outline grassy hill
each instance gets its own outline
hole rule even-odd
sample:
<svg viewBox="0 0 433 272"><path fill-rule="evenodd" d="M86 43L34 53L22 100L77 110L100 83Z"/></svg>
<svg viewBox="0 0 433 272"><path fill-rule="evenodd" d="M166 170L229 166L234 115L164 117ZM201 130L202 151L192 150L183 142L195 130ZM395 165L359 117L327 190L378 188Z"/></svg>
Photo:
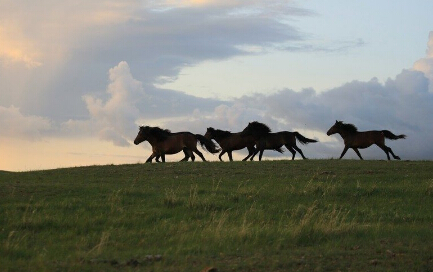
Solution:
<svg viewBox="0 0 433 272"><path fill-rule="evenodd" d="M214 267L223 271L433 271L433 161L415 161L307 160L303 161L287 161L142 164L113 166L99 166L15 173L0 172L0 271L200 271L206 267Z"/></svg>

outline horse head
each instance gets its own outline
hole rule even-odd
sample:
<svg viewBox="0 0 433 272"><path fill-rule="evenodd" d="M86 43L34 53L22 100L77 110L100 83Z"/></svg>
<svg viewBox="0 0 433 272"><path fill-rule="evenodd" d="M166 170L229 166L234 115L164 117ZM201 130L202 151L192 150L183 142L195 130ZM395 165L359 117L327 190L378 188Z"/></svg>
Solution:
<svg viewBox="0 0 433 272"><path fill-rule="evenodd" d="M147 139L146 135L146 131L147 131L149 127L147 126L140 126L139 129L139 131L134 141L134 144L137 145L142 142L146 140Z"/></svg>
<svg viewBox="0 0 433 272"><path fill-rule="evenodd" d="M213 127L208 127L206 132L204 136L204 137L208 139L213 139L211 138L215 136L214 135L215 129Z"/></svg>
<svg viewBox="0 0 433 272"><path fill-rule="evenodd" d="M358 128L355 125L347 123L347 124L342 121L336 121L334 125L328 130L327 135L329 136L336 133L340 133L342 132L346 133L350 133L350 134L358 132Z"/></svg>
<svg viewBox="0 0 433 272"><path fill-rule="evenodd" d="M338 132L339 128L342 124L343 123L342 121L338 121L336 120L335 124L327 131L327 135L329 136L334 134Z"/></svg>

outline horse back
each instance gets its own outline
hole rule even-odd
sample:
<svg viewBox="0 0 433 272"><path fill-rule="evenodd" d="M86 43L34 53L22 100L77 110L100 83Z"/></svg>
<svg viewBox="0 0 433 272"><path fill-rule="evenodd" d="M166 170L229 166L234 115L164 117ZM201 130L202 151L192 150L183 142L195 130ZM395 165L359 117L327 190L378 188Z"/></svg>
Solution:
<svg viewBox="0 0 433 272"><path fill-rule="evenodd" d="M280 147L283 145L292 145L296 143L295 135L291 132L285 131L280 131L282 132L270 133L266 134L258 140L258 145L265 148L270 149Z"/></svg>
<svg viewBox="0 0 433 272"><path fill-rule="evenodd" d="M197 141L195 135L189 132L176 132L178 133L173 133L170 135L163 141L159 143L157 148L163 153L166 154L175 154L181 151L185 148L192 149L197 146Z"/></svg>
<svg viewBox="0 0 433 272"><path fill-rule="evenodd" d="M344 139L345 144L351 146L349 147L362 148L366 148L374 144L383 144L385 140L385 138L382 132L383 131L379 131L374 130L370 131L364 131L355 133Z"/></svg>

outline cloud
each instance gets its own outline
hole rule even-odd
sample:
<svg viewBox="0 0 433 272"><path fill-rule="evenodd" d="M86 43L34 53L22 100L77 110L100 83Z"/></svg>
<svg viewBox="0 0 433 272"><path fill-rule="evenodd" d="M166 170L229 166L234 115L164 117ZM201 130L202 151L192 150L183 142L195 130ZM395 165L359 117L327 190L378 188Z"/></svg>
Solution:
<svg viewBox="0 0 433 272"><path fill-rule="evenodd" d="M12 106L8 107L4 107L0 106L0 127L2 128L0 131L0 138L9 138L29 140L33 141L41 139L42 135L54 129L50 120L39 116L27 115L22 114L19 108Z"/></svg>
<svg viewBox="0 0 433 272"><path fill-rule="evenodd" d="M429 89L430 92L433 92L433 40L433 32L432 30L429 34L429 40L427 45L426 56L423 58L415 62L414 65L413 69L419 71L423 72L430 82Z"/></svg>
<svg viewBox="0 0 433 272"><path fill-rule="evenodd" d="M78 131L79 133L90 128L91 133L96 132L100 139L107 141L111 141L114 145L121 146L128 146L130 141L130 137L136 130L135 120L140 116L139 111L136 105L138 100L146 97L141 83L132 77L129 66L126 62L122 61L115 67L109 70L109 78L110 82L106 91L108 98L105 100L88 95L82 96L90 115L90 120L78 121L70 120L63 124L63 129L67 131Z"/></svg>
<svg viewBox="0 0 433 272"><path fill-rule="evenodd" d="M278 124L274 125L281 129L283 128L309 131L311 137L319 137L328 141L317 145L320 158L341 153L342 145L334 147L335 142L324 134L337 119L356 124L360 130L380 130L387 129L399 134L409 135L407 140L388 144L398 146L403 158L414 159L433 159L433 143L425 140L433 138L433 128L428 120L433 114L433 93L429 92L428 87L429 80L420 71L404 70L394 79L389 79L383 84L374 79L367 82L354 81L322 93L318 93L312 89L308 89L298 92L287 89L272 95L259 95L245 99L238 99L237 103L245 103L243 107L261 109L269 119L276 120ZM375 158L384 158L380 152L373 153ZM326 148L328 153L320 152L320 148Z"/></svg>
<svg viewBox="0 0 433 272"><path fill-rule="evenodd" d="M433 115L433 93L428 91L429 81L422 72L411 70L404 70L393 79L389 79L384 83L380 83L375 77L369 81L353 81L325 92L317 92L312 89L305 89L300 92L286 89L270 95L258 94L234 99L231 104L223 103L207 111L200 111L199 115L192 111L182 119L168 120L159 124L175 131L188 129L204 133L206 127L212 126L223 130L240 131L251 121L256 120L266 123L275 131L299 131L307 137L319 139L320 143L308 146L308 157L320 158L339 157L343 147L343 142L339 136L327 136L326 132L336 120L342 120L356 125L360 131L373 130L390 130L396 134L405 134L409 137L405 140L393 141L387 141L388 145L404 159L433 159L433 143L426 139L433 139L433 129L428 118ZM385 154L378 148L372 147L360 153L366 153L365 158L372 159L386 159ZM357 158L354 152L349 152L346 158ZM269 151L267 155L277 155Z"/></svg>
<svg viewBox="0 0 433 272"><path fill-rule="evenodd" d="M307 44L302 42L295 42L289 45L285 46L283 45L278 47L279 50L284 50L294 52L315 52L334 53L338 53L345 52L352 49L362 47L366 44L363 39L357 39L352 41L335 41L331 44L325 45L322 43L317 45L310 43Z"/></svg>
<svg viewBox="0 0 433 272"><path fill-rule="evenodd" d="M227 101L199 98L174 91L160 89L144 83L132 76L130 65L124 60L108 71L109 83L105 91L97 95L91 93L81 96L88 113L88 118L81 119L71 119L61 124L62 135L96 137L104 141L108 141L117 146L128 146L137 132L137 124L157 125L176 131L190 131L204 134L206 127L210 126L235 132L240 131L252 120L258 120L267 123L274 131L285 130L299 130L307 137L320 139L321 143L310 149L310 157L326 158L339 155L343 144L338 137L328 137L325 133L335 120L341 120L357 125L360 130L378 130L387 129L399 134L407 134L409 139L389 143L398 146L396 153L400 153L402 158L415 159L433 159L433 145L425 140L433 137L433 129L425 119L433 114L433 93L428 90L432 83L425 71L430 71L429 50L427 56L422 59L427 66L426 70L404 70L393 79L389 78L384 84L374 78L369 81L353 81L325 92L317 92L313 89L305 89L299 92L287 89L268 95L263 94L249 95ZM52 122L47 118L22 114L17 107L3 108L2 121L9 128L7 135L19 134L26 135L21 126L12 126L10 120L17 120L17 124L33 124L24 126L33 128L30 134L35 139L40 138L45 132L53 129ZM367 158L384 158L379 149L368 153Z"/></svg>
<svg viewBox="0 0 433 272"><path fill-rule="evenodd" d="M425 140L433 137L433 129L426 118L433 115L433 93L429 92L429 80L422 71L404 70L401 73L383 83L374 78L369 81L353 81L325 92L317 92L313 89L305 89L300 92L285 89L270 95L260 94L245 96L228 101L221 101L213 99L201 99L171 91L158 95L159 89L144 92L140 91L133 101L113 98L119 95L111 90L112 98L104 104L101 100L90 99L87 104L92 116L104 120L106 115L111 116L105 112L109 105L135 105L135 109L131 115L123 121L129 120L131 124L138 119L151 121L150 125L157 125L176 131L187 130L203 134L208 126L235 132L240 131L251 121L258 120L267 123L274 131L287 130L292 131L297 130L311 138L320 139L321 143L309 148L314 154L309 157L327 158L340 156L343 142L337 136L328 137L325 133L336 120L340 120L357 125L360 130L390 130L397 134L407 134L409 139L396 142L387 141L390 146L397 146L395 151L407 159L433 159L433 145ZM120 65L126 69L127 63L121 63L114 71L118 69L123 73L110 73L110 78L113 82L128 75L128 81L134 81L128 70L119 69ZM367 151L367 158L384 158L381 150L372 148ZM115 143L113 130L104 130L102 139L112 139ZM122 88L126 92L138 93L132 88ZM131 97L128 93L121 92L122 97ZM119 127L117 135L121 135L123 128ZM126 103L114 103L114 101L123 101ZM136 128L129 129L135 132ZM147 98L142 99L140 95ZM168 114L163 112L169 110Z"/></svg>
<svg viewBox="0 0 433 272"><path fill-rule="evenodd" d="M11 64L20 63L24 64L26 68L33 68L41 66L43 64L38 60L40 55L40 54L31 41L28 41L18 29L14 29L11 25L7 28L0 26L0 39L1 43L0 50L0 63L4 67L8 68Z"/></svg>
<svg viewBox="0 0 433 272"><path fill-rule="evenodd" d="M124 59L135 73L135 78L140 81L147 90L155 90L153 84L160 78L175 79L182 67L194 65L207 60L219 60L241 55L258 53L244 48L266 48L278 43L303 39L303 33L282 18L297 16L310 16L308 10L298 8L292 4L278 4L278 1L236 1L232 3L215 1L196 3L189 1L171 2L163 2L165 6L174 5L174 8L157 11L160 1L117 1L107 0L52 3L54 2L42 0L37 3L29 2L23 5L18 2L12 2L2 5L0 16L7 24L8 28L1 31L0 61L8 59L37 69L24 70L0 65L0 81L4 86L0 90L0 105L7 106L13 104L20 107L27 114L45 116L59 123L72 119L86 118L87 110L80 97L90 94L96 95L104 90L106 71Z"/></svg>
<svg viewBox="0 0 433 272"><path fill-rule="evenodd" d="M128 146L137 132L137 124L155 125L158 120L165 120L169 119L176 120L188 115L193 112L207 112L207 110L221 104L222 101L211 99L205 99L187 95L180 92L153 88L149 86L143 86L142 82L137 80L132 76L130 68L127 62L123 61L109 70L109 83L105 91L97 96L91 94L83 95L82 100L86 106L89 117L82 120L76 119L70 119L61 123L61 133L66 137L87 137L98 136L100 140L109 141L118 146ZM229 106L232 102L226 102Z"/></svg>
<svg viewBox="0 0 433 272"><path fill-rule="evenodd" d="M251 120L259 120L269 124L275 130L302 130L305 136L322 139L312 150L316 157L339 156L342 146L341 139L323 134L336 119L356 124L361 130L387 129L408 135L408 139L391 143L400 149L403 158L433 158L433 147L425 140L433 138L433 132L427 121L433 112L433 32L430 33L426 56L414 63L413 69L404 71L383 83L374 78L369 81L354 81L321 93L311 88L296 92L288 88L270 95L260 94L246 96L227 101L194 97L184 93L155 87L157 80L174 80L182 68L210 60L222 60L248 54L262 54L269 50L339 52L364 45L364 39L350 40L336 44L311 44L304 33L294 26L293 17L314 15L310 10L299 8L291 2L246 0L224 1L209 0L203 1L116 1L112 0L55 2L43 0L38 2L2 1L0 16L5 23L0 28L0 124L8 129L0 131L1 137L19 137L36 140L48 135L52 137L97 137L118 146L128 146L137 132L137 124L160 125L176 131L188 130L203 134L207 126L240 132ZM383 158L383 154L374 153L377 158ZM107 70L109 79L107 87Z"/></svg>
<svg viewBox="0 0 433 272"><path fill-rule="evenodd" d="M325 92L318 93L313 89L305 89L300 92L285 89L270 95L259 94L240 97L230 101L198 98L173 91L147 87L132 76L131 69L127 62L123 61L108 71L109 83L104 93L97 96L89 94L83 96L83 101L89 113L89 118L84 120L71 119L61 125L60 135L97 137L101 140L110 142L117 146L128 146L137 132L137 125L143 121L150 125L156 125L176 131L190 131L203 134L208 126L235 132L240 131L251 121L257 120L267 123L275 131L298 131L310 138L320 139L320 143L304 147L308 157L317 158L338 157L343 147L342 140L337 136L328 137L325 133L336 119L357 125L360 130L377 130L388 129L397 134L406 134L408 139L395 142L387 142L402 159L433 159L433 144L425 140L433 138L433 129L426 118L433 115L433 94L428 89L430 81L423 72L412 70L404 70L393 79L389 79L384 83L380 83L375 77L369 81L353 81ZM43 117L23 115L17 107L0 108L1 115L0 123L9 129L1 136L28 135L34 139L39 139L45 134L54 130L51 121ZM371 159L376 158L384 158L384 154L377 148L369 148L364 157ZM279 156L269 151L266 156ZM357 158L350 151L347 157Z"/></svg>

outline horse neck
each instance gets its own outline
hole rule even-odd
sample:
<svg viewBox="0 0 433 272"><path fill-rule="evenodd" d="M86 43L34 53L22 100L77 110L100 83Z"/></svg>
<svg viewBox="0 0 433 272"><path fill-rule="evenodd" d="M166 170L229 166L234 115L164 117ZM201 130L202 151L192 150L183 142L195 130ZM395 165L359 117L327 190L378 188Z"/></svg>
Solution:
<svg viewBox="0 0 433 272"><path fill-rule="evenodd" d="M230 136L231 134L231 133L229 134L222 131L219 132L215 131L212 136L213 136L213 137L217 142L222 140Z"/></svg>
<svg viewBox="0 0 433 272"><path fill-rule="evenodd" d="M344 139L350 137L356 133L357 132L352 132L344 130L339 130L337 133Z"/></svg>
<svg viewBox="0 0 433 272"><path fill-rule="evenodd" d="M151 135L150 134L146 140L153 146L157 144L159 142L155 136Z"/></svg>

